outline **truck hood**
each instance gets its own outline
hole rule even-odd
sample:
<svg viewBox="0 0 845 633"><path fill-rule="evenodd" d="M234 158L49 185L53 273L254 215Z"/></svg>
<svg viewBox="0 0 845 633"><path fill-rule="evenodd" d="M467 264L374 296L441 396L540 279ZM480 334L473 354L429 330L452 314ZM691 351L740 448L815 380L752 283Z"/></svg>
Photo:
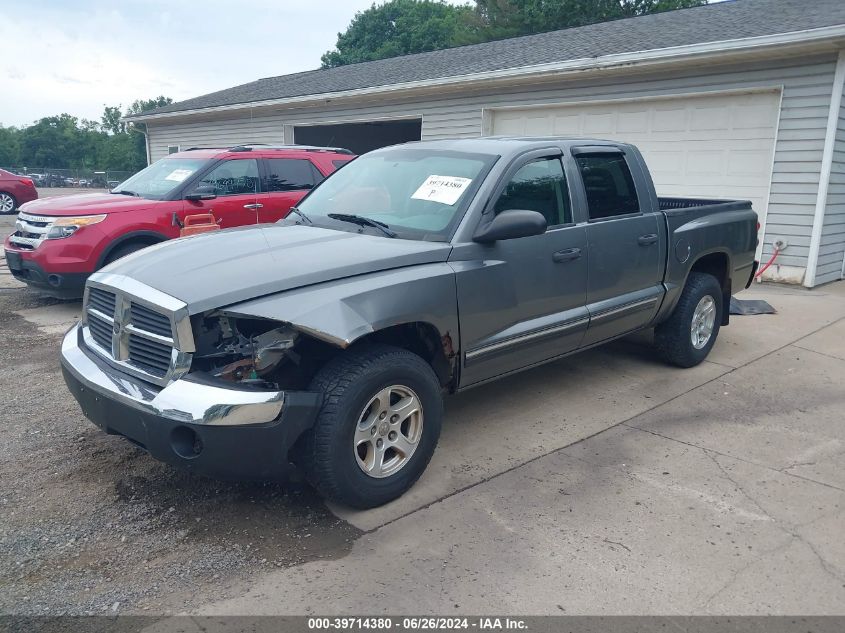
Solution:
<svg viewBox="0 0 845 633"><path fill-rule="evenodd" d="M20 210L25 213L49 216L65 216L90 215L128 211L139 211L153 206L161 202L131 196L97 192L99 193L91 193L43 198L21 205Z"/></svg>
<svg viewBox="0 0 845 633"><path fill-rule="evenodd" d="M353 276L414 265L446 261L452 247L446 243L406 240L307 226L275 225L259 225L203 234L162 243L126 257L104 268L103 272L125 275L185 302L192 314L287 290Z"/></svg>

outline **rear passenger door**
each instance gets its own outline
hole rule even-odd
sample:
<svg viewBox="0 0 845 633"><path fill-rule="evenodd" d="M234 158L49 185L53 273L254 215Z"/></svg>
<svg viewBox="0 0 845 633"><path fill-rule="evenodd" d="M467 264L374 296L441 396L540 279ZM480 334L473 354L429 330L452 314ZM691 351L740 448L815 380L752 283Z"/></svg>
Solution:
<svg viewBox="0 0 845 633"><path fill-rule="evenodd" d="M590 325L582 345L589 345L644 326L653 318L663 294L659 221L660 211L650 209L647 196L639 195L631 167L621 148L606 146L573 148L572 153L579 174L589 216L587 228L588 265L587 305L590 315Z"/></svg>
<svg viewBox="0 0 845 633"><path fill-rule="evenodd" d="M259 222L266 223L275 222L287 216L291 208L311 189L325 177L310 160L303 158L262 158L263 168L264 194L260 198Z"/></svg>

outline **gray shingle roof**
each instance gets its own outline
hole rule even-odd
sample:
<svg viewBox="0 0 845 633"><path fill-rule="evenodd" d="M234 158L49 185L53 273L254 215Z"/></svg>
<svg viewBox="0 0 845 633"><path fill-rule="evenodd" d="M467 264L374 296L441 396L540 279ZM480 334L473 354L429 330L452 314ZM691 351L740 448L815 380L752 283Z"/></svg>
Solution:
<svg viewBox="0 0 845 633"><path fill-rule="evenodd" d="M699 7L466 46L262 79L159 108L144 115L217 107L383 86L416 81L443 79L450 77L564 61L785 33L845 24L845 0L734 0Z"/></svg>

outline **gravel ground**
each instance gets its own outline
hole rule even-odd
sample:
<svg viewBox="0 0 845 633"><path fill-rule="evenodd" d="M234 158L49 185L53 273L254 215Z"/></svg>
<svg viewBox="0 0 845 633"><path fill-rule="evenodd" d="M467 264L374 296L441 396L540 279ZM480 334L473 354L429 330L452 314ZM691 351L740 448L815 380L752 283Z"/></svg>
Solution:
<svg viewBox="0 0 845 633"><path fill-rule="evenodd" d="M361 532L331 515L313 491L304 486L221 483L186 474L159 463L120 438L104 435L85 419L63 384L57 358L60 336L44 333L16 313L34 307L49 311L55 300L41 298L26 289L0 288L0 382L4 404L0 412L0 584L0 614L176 613L214 597L230 596L230 589L271 568L294 566L310 560L343 556Z"/></svg>

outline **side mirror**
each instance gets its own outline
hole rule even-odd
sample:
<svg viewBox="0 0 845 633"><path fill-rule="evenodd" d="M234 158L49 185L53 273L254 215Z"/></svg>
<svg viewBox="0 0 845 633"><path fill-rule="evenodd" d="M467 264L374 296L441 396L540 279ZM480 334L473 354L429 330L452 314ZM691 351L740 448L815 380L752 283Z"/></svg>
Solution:
<svg viewBox="0 0 845 633"><path fill-rule="evenodd" d="M541 213L531 210L507 210L498 214L488 223L476 230L473 240L482 243L488 243L496 241L539 235L545 233L547 226L547 221Z"/></svg>
<svg viewBox="0 0 845 633"><path fill-rule="evenodd" d="M209 200L216 199L217 195L216 194L215 187L211 185L200 185L191 192L184 196L184 200L194 201Z"/></svg>

